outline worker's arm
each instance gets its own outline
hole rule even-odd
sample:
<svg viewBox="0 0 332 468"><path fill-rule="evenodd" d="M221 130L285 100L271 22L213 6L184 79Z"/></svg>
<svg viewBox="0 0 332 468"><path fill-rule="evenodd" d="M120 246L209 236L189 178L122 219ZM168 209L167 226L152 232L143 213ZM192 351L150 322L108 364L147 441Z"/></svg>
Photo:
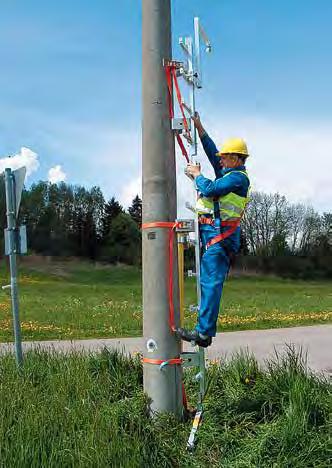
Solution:
<svg viewBox="0 0 332 468"><path fill-rule="evenodd" d="M248 178L239 172L235 172L230 174L225 177L220 178L213 181L205 177L201 174L195 177L195 181L197 189L204 197L218 197L229 193L234 192L238 193L243 191L244 195L242 196L246 196L247 191L249 184Z"/></svg>
<svg viewBox="0 0 332 468"><path fill-rule="evenodd" d="M197 130L199 136L201 140L203 148L211 164L214 169L216 177L221 177L220 157L216 156L218 150L214 142L209 136L203 126L201 122L199 114L196 112L195 116L192 119Z"/></svg>

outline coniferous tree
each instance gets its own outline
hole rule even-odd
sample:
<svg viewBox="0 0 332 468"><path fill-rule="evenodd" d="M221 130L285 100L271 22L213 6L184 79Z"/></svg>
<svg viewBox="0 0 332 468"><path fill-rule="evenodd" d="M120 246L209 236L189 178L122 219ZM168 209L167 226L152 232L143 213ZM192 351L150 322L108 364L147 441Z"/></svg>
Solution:
<svg viewBox="0 0 332 468"><path fill-rule="evenodd" d="M128 210L129 213L133 220L140 226L142 222L142 202L141 198L137 195L136 196L133 200L131 205Z"/></svg>
<svg viewBox="0 0 332 468"><path fill-rule="evenodd" d="M116 197L112 197L105 205L104 203L104 208L102 218L102 237L103 241L105 240L109 233L111 228L112 220L121 213L123 212L123 209L119 202L114 198Z"/></svg>
<svg viewBox="0 0 332 468"><path fill-rule="evenodd" d="M140 231L137 225L128 213L121 212L113 219L110 231L107 236L101 251L101 259L108 262L115 263L137 264L140 263L141 252Z"/></svg>

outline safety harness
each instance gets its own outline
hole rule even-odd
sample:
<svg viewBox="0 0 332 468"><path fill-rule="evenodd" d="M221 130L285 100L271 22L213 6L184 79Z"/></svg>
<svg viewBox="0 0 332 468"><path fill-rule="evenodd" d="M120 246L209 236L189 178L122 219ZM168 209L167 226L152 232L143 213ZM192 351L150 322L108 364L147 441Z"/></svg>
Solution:
<svg viewBox="0 0 332 468"><path fill-rule="evenodd" d="M211 198L203 197L198 198L196 206L196 211L198 215L198 220L201 225L211 225L216 227L216 220L219 220L220 229L226 228L226 230L217 235L207 242L205 249L207 250L209 247L226 239L232 235L240 225L246 206L249 200L249 197L242 197L232 192L220 197ZM227 172L224 176L225 177L235 173L240 173L248 177L246 171L235 171ZM249 186L248 193L250 188Z"/></svg>

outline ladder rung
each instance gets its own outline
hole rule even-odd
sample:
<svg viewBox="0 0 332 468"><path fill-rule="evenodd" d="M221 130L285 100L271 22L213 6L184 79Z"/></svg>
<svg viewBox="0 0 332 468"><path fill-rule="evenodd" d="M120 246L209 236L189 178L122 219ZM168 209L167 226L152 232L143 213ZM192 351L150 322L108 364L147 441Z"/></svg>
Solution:
<svg viewBox="0 0 332 468"><path fill-rule="evenodd" d="M191 118L193 115L193 111L189 105L188 105L184 102L182 102L183 107L185 108L190 115Z"/></svg>

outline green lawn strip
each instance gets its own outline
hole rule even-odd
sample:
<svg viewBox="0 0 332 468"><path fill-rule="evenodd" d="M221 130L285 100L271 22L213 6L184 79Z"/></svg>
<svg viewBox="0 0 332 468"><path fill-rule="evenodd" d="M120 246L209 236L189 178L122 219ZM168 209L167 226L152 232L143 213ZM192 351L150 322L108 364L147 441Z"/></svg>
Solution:
<svg viewBox="0 0 332 468"><path fill-rule="evenodd" d="M0 398L2 405L0 416L0 466L45 467L73 466L77 467L98 466L140 467L145 466L176 467L291 467L328 466L330 396L332 387L326 378L312 375L307 371L303 358L290 349L287 355L272 362L263 371L253 357L243 354L237 356L227 363L210 365L208 372L209 389L206 397L204 419L198 434L198 444L194 455L188 453L185 449L192 422L179 422L171 416L161 415L152 420L146 411L147 401L142 389L142 370L139 356L129 359L105 349L102 353L90 355L75 353L67 355L49 354L39 351L29 352L26 356L22 373L17 372L14 359L11 355L0 356ZM193 372L185 372L185 384L190 402L196 404L197 384L193 382Z"/></svg>
<svg viewBox="0 0 332 468"><path fill-rule="evenodd" d="M137 269L128 267L95 267L84 264L71 264L61 268L62 276L55 274L38 272L21 268L19 287L20 295L20 312L22 323L22 332L24 340L72 339L77 338L104 337L140 336L142 332L142 306L141 273ZM224 295L218 325L218 331L256 329L326 323L332 320L332 288L330 282L311 282L277 279L279 278L230 278L225 285ZM12 341L12 327L9 295L4 293L0 302L0 341ZM195 282L189 279L186 282L186 324L194 327L196 316L189 313L189 305L195 302ZM7 281L4 277L2 283Z"/></svg>

